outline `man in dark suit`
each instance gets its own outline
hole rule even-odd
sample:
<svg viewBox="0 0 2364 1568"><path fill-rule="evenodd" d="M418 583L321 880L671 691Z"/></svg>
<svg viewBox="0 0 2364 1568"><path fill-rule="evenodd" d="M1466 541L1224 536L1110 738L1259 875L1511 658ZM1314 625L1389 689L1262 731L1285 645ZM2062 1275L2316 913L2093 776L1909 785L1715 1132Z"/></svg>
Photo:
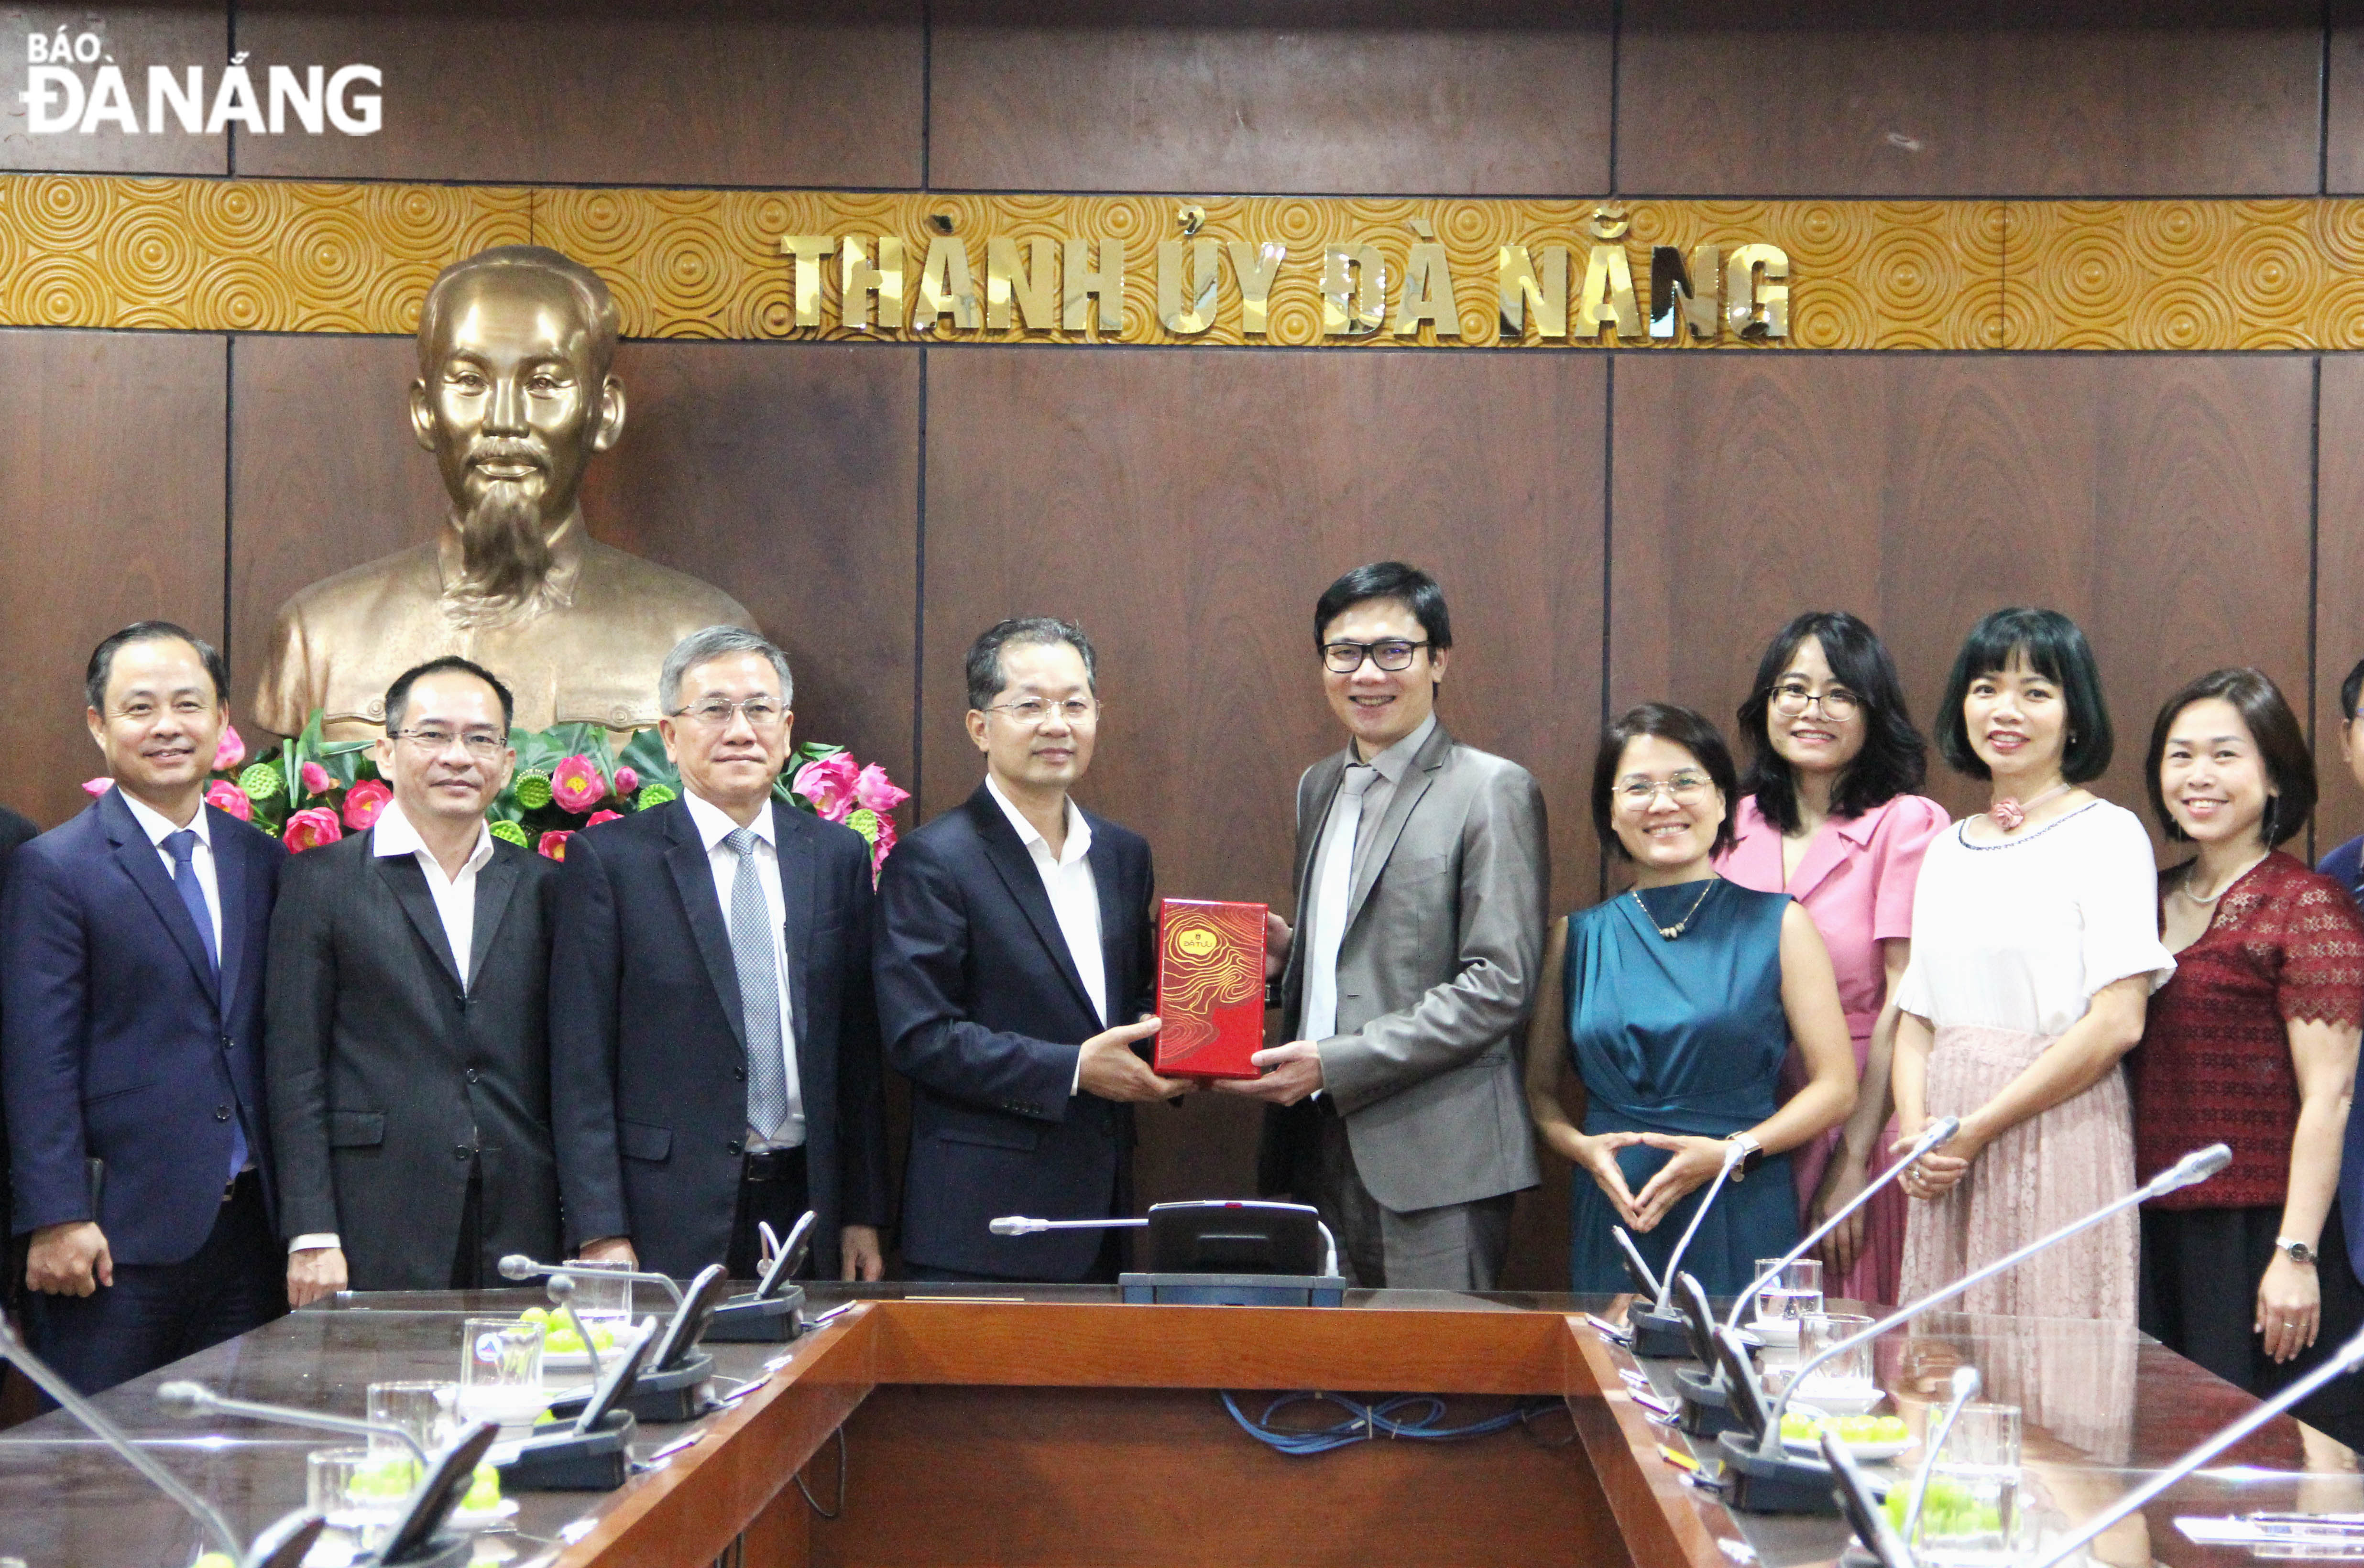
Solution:
<svg viewBox="0 0 2364 1568"><path fill-rule="evenodd" d="M909 1276L920 1279L1113 1280L1125 1232L1055 1231L1012 1239L989 1234L988 1220L1003 1214L1098 1219L1131 1211L1132 1104L1180 1095L1190 1085L1156 1076L1132 1049L1159 1028L1148 1012L1153 984L1152 859L1144 839L1074 804L1068 791L1088 770L1097 737L1096 654L1079 628L1054 619L1008 619L983 634L967 656L968 733L987 760L987 779L967 801L904 839L882 875L876 984L888 1061L915 1083L902 1245Z"/></svg>
<svg viewBox="0 0 2364 1568"><path fill-rule="evenodd" d="M395 795L367 832L304 853L286 867L273 919L267 995L265 1051L291 1307L345 1289L468 1289L494 1283L501 1255L555 1256L559 1244L558 1189L549 1123L548 966L558 865L490 834L485 814L513 770L511 693L489 672L460 657L441 657L400 674L385 695L385 734L374 744L377 766Z"/></svg>
<svg viewBox="0 0 2364 1568"><path fill-rule="evenodd" d="M886 1207L878 1039L868 960L874 900L869 847L860 834L776 800L772 790L790 750L792 684L786 656L756 633L717 626L682 639L659 674L660 730L685 787L682 798L575 835L562 873L552 974L552 1099L567 1229L585 1256L686 1275L716 1262L748 1278L760 1262L759 1224L784 1234L808 1207L818 1214L812 1264L822 1275L875 1281L884 1271L878 1233Z"/></svg>
<svg viewBox="0 0 2364 1568"><path fill-rule="evenodd" d="M0 1064L13 1156L15 1230L30 1234L26 1270L37 1349L80 1389L100 1390L258 1326L284 1310L263 1110L261 1017L265 943L284 851L266 835L202 800L227 717L227 672L217 652L178 627L152 620L129 627L102 641L88 662L86 721L117 784L84 813L16 851L0 911L0 948L6 951Z"/></svg>

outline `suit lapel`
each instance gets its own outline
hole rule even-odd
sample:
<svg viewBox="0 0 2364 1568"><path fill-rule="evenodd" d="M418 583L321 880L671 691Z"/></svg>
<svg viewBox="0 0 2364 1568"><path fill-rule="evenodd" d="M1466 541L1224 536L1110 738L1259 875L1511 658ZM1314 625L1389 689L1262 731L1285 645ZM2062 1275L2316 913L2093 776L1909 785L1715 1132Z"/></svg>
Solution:
<svg viewBox="0 0 2364 1568"><path fill-rule="evenodd" d="M788 990L792 1044L799 1064L800 1080L808 1008L801 1003L816 993L807 969L811 955L809 935L814 924L815 880L811 820L799 810L775 799L771 804L775 837L775 852L781 886L786 973L791 981Z"/></svg>
<svg viewBox="0 0 2364 1568"><path fill-rule="evenodd" d="M184 954L198 982L221 1009L221 992L202 940L156 849L125 804L111 790L100 797L99 811L117 857Z"/></svg>
<svg viewBox="0 0 2364 1568"><path fill-rule="evenodd" d="M474 903L471 933L470 989L483 971L519 874L515 857L501 853L497 846L493 855L478 871L474 892Z"/></svg>
<svg viewBox="0 0 2364 1568"><path fill-rule="evenodd" d="M1452 740L1439 722L1395 786L1367 855L1363 858L1353 879L1344 926L1350 929L1400 837L1410 815L1451 752Z"/></svg>
<svg viewBox="0 0 2364 1568"><path fill-rule="evenodd" d="M219 820L208 823L221 916L219 949L219 995L226 1018L235 1006L244 953L247 868L243 847L226 825L235 820L223 813ZM210 812L217 810L208 805L200 810Z"/></svg>
<svg viewBox="0 0 2364 1568"><path fill-rule="evenodd" d="M676 800L662 807L671 815L666 828L674 841L665 857L695 940L724 1012L742 1052L746 1040L742 1002L725 920L708 856L686 804Z"/></svg>
<svg viewBox="0 0 2364 1568"><path fill-rule="evenodd" d="M1126 914L1122 891L1117 873L1114 850L1095 827L1093 845L1085 856L1093 874L1098 908L1103 984L1108 1015L1101 1019L1106 1028L1134 1021L1115 1016L1121 1000L1132 995L1136 977L1129 973L1128 945L1118 941L1120 934L1135 930L1139 911Z"/></svg>
<svg viewBox="0 0 2364 1568"><path fill-rule="evenodd" d="M1031 854L986 786L981 785L968 802L988 857L1009 893L1023 912L1087 1016L1092 1016L1092 1005L1068 949ZM1102 884L1103 909L1108 898L1106 884Z"/></svg>
<svg viewBox="0 0 2364 1568"><path fill-rule="evenodd" d="M449 942L422 868L412 854L380 857L375 852L374 828L373 842L364 848L376 874L390 889L403 914L441 968L455 992L464 992Z"/></svg>

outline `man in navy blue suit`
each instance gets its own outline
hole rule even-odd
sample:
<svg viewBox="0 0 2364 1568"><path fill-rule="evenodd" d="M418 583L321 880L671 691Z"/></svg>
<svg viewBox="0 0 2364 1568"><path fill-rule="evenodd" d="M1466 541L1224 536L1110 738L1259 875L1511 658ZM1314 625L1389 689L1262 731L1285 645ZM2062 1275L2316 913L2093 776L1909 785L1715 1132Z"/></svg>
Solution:
<svg viewBox="0 0 2364 1568"><path fill-rule="evenodd" d="M25 1275L36 1348L79 1389L95 1393L266 1322L285 1309L261 1095L261 1023L264 945L284 851L270 837L204 802L203 794L227 720L227 669L217 651L176 625L146 620L106 638L88 662L86 721L117 784L80 816L17 851L0 903L0 947L9 954L0 994L0 1066L14 1175L13 1230L30 1235Z"/></svg>
<svg viewBox="0 0 2364 1568"><path fill-rule="evenodd" d="M1003 621L979 637L967 657L968 734L987 761L987 778L968 799L905 839L884 869L876 962L878 1004L888 1062L914 1082L902 1251L912 1279L1114 1280L1127 1231L1058 1231L1009 1239L988 1232L994 1216L1098 1219L1130 1213L1133 1103L1182 1095L1191 1084L1157 1076L1134 1051L1160 1027L1148 1013L1154 980L1151 852L1141 836L1077 806L1068 791L1088 770L1098 733L1095 651L1079 627L1043 617Z"/></svg>

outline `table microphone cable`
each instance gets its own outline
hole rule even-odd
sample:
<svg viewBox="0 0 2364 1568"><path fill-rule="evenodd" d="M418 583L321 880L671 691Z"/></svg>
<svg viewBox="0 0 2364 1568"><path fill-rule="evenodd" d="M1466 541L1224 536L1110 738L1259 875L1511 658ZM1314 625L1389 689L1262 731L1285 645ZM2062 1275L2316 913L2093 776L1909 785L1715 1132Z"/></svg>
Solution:
<svg viewBox="0 0 2364 1568"><path fill-rule="evenodd" d="M1486 1419L1456 1427L1440 1426L1447 1407L1443 1396L1424 1394L1402 1394L1367 1404L1327 1391L1296 1392L1277 1396L1256 1418L1243 1410L1232 1390L1220 1391L1223 1404L1240 1427L1251 1436L1285 1454L1310 1456L1383 1437L1426 1441L1460 1440L1511 1429L1547 1411L1563 1408L1563 1402L1556 1399L1533 1401ZM1293 1429L1273 1426L1275 1415L1290 1406L1310 1402L1327 1404L1344 1411L1346 1418L1327 1428Z"/></svg>

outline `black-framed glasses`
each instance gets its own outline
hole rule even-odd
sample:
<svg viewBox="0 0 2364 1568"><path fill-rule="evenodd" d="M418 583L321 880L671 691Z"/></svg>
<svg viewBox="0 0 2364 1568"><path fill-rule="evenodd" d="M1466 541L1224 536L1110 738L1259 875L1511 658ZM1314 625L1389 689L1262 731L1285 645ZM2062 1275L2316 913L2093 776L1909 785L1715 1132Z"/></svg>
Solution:
<svg viewBox="0 0 2364 1568"><path fill-rule="evenodd" d="M759 696L737 701L717 697L675 710L670 717L690 719L707 728L720 729L730 725L735 716L743 716L751 727L759 731L775 730L786 718L787 710L770 698Z"/></svg>
<svg viewBox="0 0 2364 1568"><path fill-rule="evenodd" d="M1786 717L1800 717L1811 706L1819 704L1823 717L1834 721L1845 721L1855 717L1861 709L1860 698L1845 687L1834 686L1817 694L1803 683L1792 680L1777 684L1771 695L1771 705L1776 712Z"/></svg>
<svg viewBox="0 0 2364 1568"><path fill-rule="evenodd" d="M1340 640L1325 644L1321 650L1324 667L1333 673L1353 673L1359 670L1366 658L1383 672L1400 672L1410 667L1417 651L1431 646L1428 641L1393 639L1368 642Z"/></svg>
<svg viewBox="0 0 2364 1568"><path fill-rule="evenodd" d="M1100 706L1096 699L1070 698L1056 702L1039 697L1030 697L1009 703L988 705L985 711L1006 713L1010 718L1023 725L1037 726L1048 720L1055 713L1065 722L1072 725L1089 723L1097 717Z"/></svg>
<svg viewBox="0 0 2364 1568"><path fill-rule="evenodd" d="M507 737L489 731L455 732L434 727L406 728L396 732L397 738L407 741L424 752L433 754L445 751L456 740L463 745L471 758L479 762L489 762L498 757L507 745Z"/></svg>

